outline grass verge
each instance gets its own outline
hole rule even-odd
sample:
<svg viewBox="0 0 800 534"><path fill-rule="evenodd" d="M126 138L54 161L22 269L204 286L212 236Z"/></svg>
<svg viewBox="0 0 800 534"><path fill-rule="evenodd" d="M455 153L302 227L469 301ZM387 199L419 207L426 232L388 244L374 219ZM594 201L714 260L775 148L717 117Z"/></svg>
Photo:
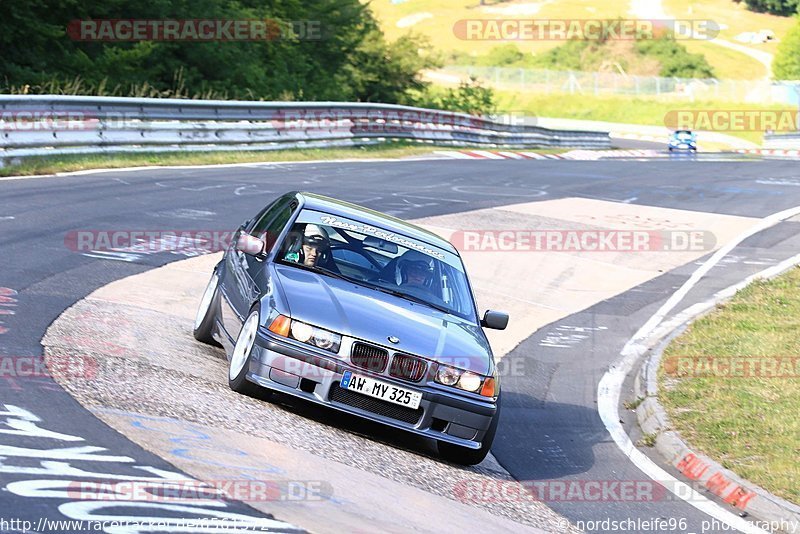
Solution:
<svg viewBox="0 0 800 534"><path fill-rule="evenodd" d="M0 167L0 177L41 175L95 169L153 166L230 164L243 163L276 162L294 162L319 160L404 158L429 155L436 150L516 150L518 149L460 146L438 146L427 144L396 142L391 144L348 148L312 149L291 149L270 151L189 153L179 152L125 154L71 155L25 158L20 164ZM558 154L570 150L557 148L530 148L526 149L545 154Z"/></svg>
<svg viewBox="0 0 800 534"><path fill-rule="evenodd" d="M185 152L147 153L127 154L69 155L26 158L19 164L0 168L0 176L17 176L46 174L103 168L113 168L147 166L229 164L254 162L288 162L358 158L363 159L386 158L399 158L430 154L436 148L432 146L407 143L397 143L388 145L347 148L313 149L293 149L269 151L189 153Z"/></svg>
<svg viewBox="0 0 800 534"><path fill-rule="evenodd" d="M680 365L668 372L669 364L661 365L659 398L666 410L674 427L690 444L741 476L792 502L800 504L800 383L796 362L794 376L776 377L757 371L755 377L696 376L698 372L678 372ZM741 291L729 302L719 306L718 310L694 322L688 330L669 345L664 354L663 362L675 362L679 358L692 362L716 361L722 370L735 362L734 357L760 357L775 362L778 356L784 362L800 354L800 267L773 280L757 282ZM690 357L704 357L701 361Z"/></svg>
<svg viewBox="0 0 800 534"><path fill-rule="evenodd" d="M496 91L498 108L507 111L527 112L537 116L600 121L657 126L665 126L665 116L668 112L678 110L784 110L787 106L764 106L726 102L704 101L693 102L651 99L617 96L570 95L561 93L535 94L512 91ZM763 132L726 131L720 132L759 144L763 142ZM698 135L702 144L702 131Z"/></svg>

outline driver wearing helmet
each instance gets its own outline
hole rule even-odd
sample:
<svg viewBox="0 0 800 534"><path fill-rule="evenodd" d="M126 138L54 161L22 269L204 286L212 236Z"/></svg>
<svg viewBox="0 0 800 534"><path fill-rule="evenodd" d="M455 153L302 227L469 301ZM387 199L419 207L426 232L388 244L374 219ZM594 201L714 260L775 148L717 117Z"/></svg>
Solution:
<svg viewBox="0 0 800 534"><path fill-rule="evenodd" d="M283 259L311 267L317 266L322 257L326 254L330 247L330 241L329 236L325 228L315 224L306 224L305 228L302 235L302 240L298 239L295 245L290 247Z"/></svg>
<svg viewBox="0 0 800 534"><path fill-rule="evenodd" d="M433 268L431 260L421 253L413 251L408 251L398 262L398 285L409 288L416 288L431 292L430 285L433 278Z"/></svg>

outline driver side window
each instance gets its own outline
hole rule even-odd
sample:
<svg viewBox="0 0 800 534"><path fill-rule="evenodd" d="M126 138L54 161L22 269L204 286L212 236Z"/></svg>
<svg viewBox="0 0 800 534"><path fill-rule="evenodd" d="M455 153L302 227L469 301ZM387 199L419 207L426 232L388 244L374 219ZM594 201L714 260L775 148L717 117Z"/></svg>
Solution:
<svg viewBox="0 0 800 534"><path fill-rule="evenodd" d="M277 201L265 211L263 215L253 224L249 231L251 235L264 239L266 244L265 251L270 252L274 246L281 232L291 217L294 210L297 206L297 201L293 195L286 195Z"/></svg>

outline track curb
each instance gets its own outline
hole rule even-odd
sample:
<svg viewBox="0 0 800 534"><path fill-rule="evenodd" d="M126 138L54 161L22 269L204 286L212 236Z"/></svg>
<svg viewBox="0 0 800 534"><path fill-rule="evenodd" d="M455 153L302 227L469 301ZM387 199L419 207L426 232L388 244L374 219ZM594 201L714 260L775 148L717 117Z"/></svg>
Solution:
<svg viewBox="0 0 800 534"><path fill-rule="evenodd" d="M671 341L683 333L691 323L716 309L717 305L731 299L739 288L738 285L717 292L711 301L692 306L677 316L666 329L659 331L659 335L649 340L649 354L644 360L634 379L634 394L636 399L641 401L634 411L643 434L655 438L654 447L664 460L701 488L721 498L728 504L740 510L740 516L751 515L761 520L779 524L800 525L800 507L737 475L711 458L696 451L672 428L667 413L658 400L658 372L664 350ZM796 263L767 276L754 276L746 285L760 279L772 279L800 265Z"/></svg>

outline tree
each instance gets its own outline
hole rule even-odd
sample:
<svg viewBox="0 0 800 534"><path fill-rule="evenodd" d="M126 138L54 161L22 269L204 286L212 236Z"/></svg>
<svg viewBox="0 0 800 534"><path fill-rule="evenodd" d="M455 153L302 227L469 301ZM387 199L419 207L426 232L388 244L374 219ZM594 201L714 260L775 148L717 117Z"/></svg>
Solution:
<svg viewBox="0 0 800 534"><path fill-rule="evenodd" d="M796 14L800 5L800 0L745 0L746 5L751 11L760 12L765 12L777 15L786 16L790 16Z"/></svg>
<svg viewBox="0 0 800 534"><path fill-rule="evenodd" d="M57 90L71 80L80 79L71 86L84 94L144 95L149 96L213 96L225 98L272 99L401 101L409 91L418 91L426 85L418 77L419 70L435 63L430 56L419 56L418 49L426 47L419 38L408 36L392 44L386 42L368 5L356 0L151 0L27 0L23 2L6 2L0 25L0 85L11 87L31 86L31 92ZM66 30L71 20L120 18L157 20L206 19L229 20L269 20L284 30L279 38L259 41L170 42L84 42L71 39ZM305 39L292 30L293 21L311 21L321 29L321 39Z"/></svg>

